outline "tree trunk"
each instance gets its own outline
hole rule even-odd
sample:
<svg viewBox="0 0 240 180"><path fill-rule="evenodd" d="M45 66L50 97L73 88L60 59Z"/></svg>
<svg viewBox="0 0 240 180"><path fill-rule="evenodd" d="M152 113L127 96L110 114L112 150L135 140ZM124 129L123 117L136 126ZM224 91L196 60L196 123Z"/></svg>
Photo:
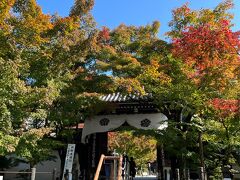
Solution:
<svg viewBox="0 0 240 180"><path fill-rule="evenodd" d="M201 167L203 172L201 173L203 174L200 174L201 179L204 180L206 175L205 176L205 171L204 156L203 151L202 136L202 132L199 132L198 136L199 134L199 147L200 161L200 167Z"/></svg>
<svg viewBox="0 0 240 180"><path fill-rule="evenodd" d="M33 162L28 163L30 164L30 172L32 173L28 174L28 179L33 180L31 179L35 179L35 176L36 170L34 172L33 169L34 167L36 169L36 164L37 163ZM33 172L34 174L34 175L32 174ZM31 177L34 176L34 178Z"/></svg>
<svg viewBox="0 0 240 180"><path fill-rule="evenodd" d="M158 144L157 147L157 152L158 168L158 172L160 172L160 180L164 180L164 174L165 158L163 146L162 144Z"/></svg>
<svg viewBox="0 0 240 180"><path fill-rule="evenodd" d="M58 152L60 159L61 167L60 165L61 170L60 168L61 175L60 176L62 179L63 173L63 171L65 162L66 150L64 148L60 148L59 150L58 148Z"/></svg>

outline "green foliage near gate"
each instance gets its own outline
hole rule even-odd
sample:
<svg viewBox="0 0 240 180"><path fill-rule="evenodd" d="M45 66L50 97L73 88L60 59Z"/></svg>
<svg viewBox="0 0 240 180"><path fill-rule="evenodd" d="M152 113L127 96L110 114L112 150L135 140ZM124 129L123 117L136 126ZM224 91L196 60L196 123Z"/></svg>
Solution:
<svg viewBox="0 0 240 180"><path fill-rule="evenodd" d="M209 171L213 171L217 163L223 166L232 162L239 163L239 111L240 73L239 52L240 48L239 33L231 31L233 15L228 12L232 7L232 1L225 1L221 3L214 9L191 10L187 4L173 11L173 18L169 25L171 29L168 35L170 41L166 42L158 38L160 23L156 21L145 26L129 26L122 24L111 30L106 27L98 29L90 12L94 4L92 0L87 1L77 0L71 10L69 17L52 16L44 14L35 0L1 0L0 6L0 157L14 152L30 163L34 164L46 158L50 153L46 151L51 144L50 133L58 140L68 142L74 141L69 135L79 122L84 122L85 118L96 114L105 108L112 109L98 100L100 95L115 92L120 92L124 94L151 94L155 103L171 122L168 129L161 134L156 132L155 138L182 161L185 167L194 163L198 166L204 161ZM199 153L200 143L198 138L200 132L202 136L203 146L203 154ZM144 148L136 142L135 148L139 147ZM153 144L149 143L150 150ZM130 134L125 138L133 136ZM131 151L133 155L137 152Z"/></svg>
<svg viewBox="0 0 240 180"><path fill-rule="evenodd" d="M153 137L144 135L138 135L134 134L134 131L118 131L116 132L109 132L109 136L108 134L109 139L108 143L109 145L109 149L113 151L115 149L118 153L123 154L125 153L129 158L133 157L138 167L145 167L148 162L154 162L156 159L156 144L157 142Z"/></svg>

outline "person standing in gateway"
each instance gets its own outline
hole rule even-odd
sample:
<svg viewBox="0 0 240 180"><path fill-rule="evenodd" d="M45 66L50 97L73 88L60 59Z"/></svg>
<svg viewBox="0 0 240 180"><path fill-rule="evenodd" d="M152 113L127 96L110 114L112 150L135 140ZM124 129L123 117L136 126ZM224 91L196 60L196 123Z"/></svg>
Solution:
<svg viewBox="0 0 240 180"><path fill-rule="evenodd" d="M123 154L122 167L122 180L126 180L129 172L128 173L129 166L128 168L129 163L129 159L126 153Z"/></svg>
<svg viewBox="0 0 240 180"><path fill-rule="evenodd" d="M130 157L129 165L130 167L130 173L131 179L135 179L134 178L136 174L136 164L133 158L134 157Z"/></svg>
<svg viewBox="0 0 240 180"><path fill-rule="evenodd" d="M112 166L112 161L110 160L105 160L104 164L105 168L105 172L106 180L110 180L111 176ZM107 155L108 156L112 156L112 151L109 151Z"/></svg>

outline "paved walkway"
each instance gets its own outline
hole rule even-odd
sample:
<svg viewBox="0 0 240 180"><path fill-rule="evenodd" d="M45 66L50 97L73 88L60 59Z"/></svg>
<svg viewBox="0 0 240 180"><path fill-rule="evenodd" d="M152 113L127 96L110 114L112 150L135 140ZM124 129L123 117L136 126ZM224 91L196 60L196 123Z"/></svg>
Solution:
<svg viewBox="0 0 240 180"><path fill-rule="evenodd" d="M137 176L133 179L136 180L157 180L156 176Z"/></svg>

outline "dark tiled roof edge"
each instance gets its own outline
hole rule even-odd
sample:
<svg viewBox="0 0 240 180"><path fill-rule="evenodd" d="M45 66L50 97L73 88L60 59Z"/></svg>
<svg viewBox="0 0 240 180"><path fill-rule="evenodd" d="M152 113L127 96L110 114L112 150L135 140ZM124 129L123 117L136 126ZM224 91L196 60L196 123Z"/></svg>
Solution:
<svg viewBox="0 0 240 180"><path fill-rule="evenodd" d="M100 96L100 100L106 102L130 102L147 101L152 101L152 95L150 94L143 95L137 94L122 94L119 92L115 93L114 93Z"/></svg>

